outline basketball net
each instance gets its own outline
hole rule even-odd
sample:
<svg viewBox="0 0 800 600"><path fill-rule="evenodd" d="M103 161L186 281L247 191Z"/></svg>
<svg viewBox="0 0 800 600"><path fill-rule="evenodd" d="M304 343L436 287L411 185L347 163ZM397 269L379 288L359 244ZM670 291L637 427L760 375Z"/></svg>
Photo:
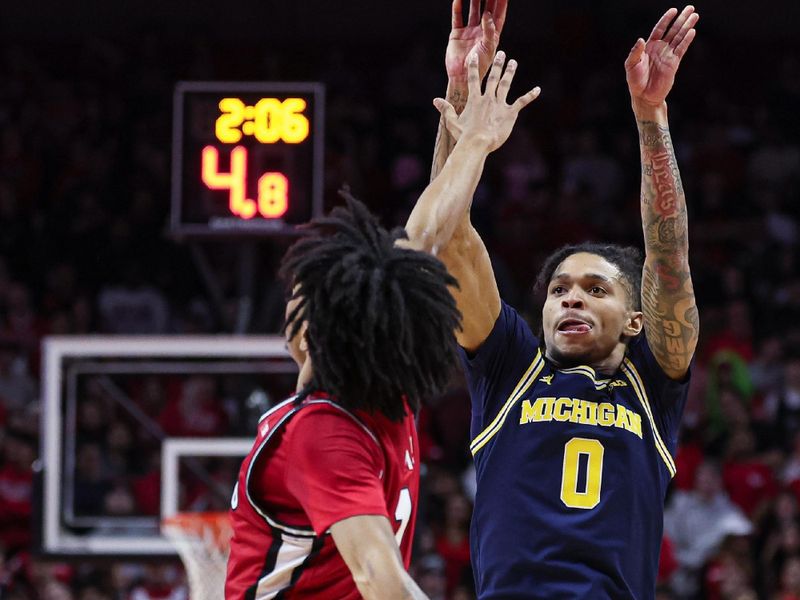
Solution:
<svg viewBox="0 0 800 600"><path fill-rule="evenodd" d="M180 513L162 520L162 532L173 544L178 552L186 570L191 600L218 600L223 599L228 557L232 532L229 515L226 511L217 513Z"/></svg>

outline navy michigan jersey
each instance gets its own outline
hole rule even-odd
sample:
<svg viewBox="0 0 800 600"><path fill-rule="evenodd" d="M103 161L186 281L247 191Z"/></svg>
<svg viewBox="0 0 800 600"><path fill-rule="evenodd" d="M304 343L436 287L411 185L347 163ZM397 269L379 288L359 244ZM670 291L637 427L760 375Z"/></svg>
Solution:
<svg viewBox="0 0 800 600"><path fill-rule="evenodd" d="M622 364L612 377L603 376L586 365L559 370L545 358L537 338L516 311L504 303L493 330L474 356L463 355L472 401L472 452L476 467L478 485L471 529L471 554L479 599L653 599L663 525L663 506L667 487L675 472L674 454L679 421L686 399L688 381L678 382L669 379L658 365L643 335L631 341Z"/></svg>

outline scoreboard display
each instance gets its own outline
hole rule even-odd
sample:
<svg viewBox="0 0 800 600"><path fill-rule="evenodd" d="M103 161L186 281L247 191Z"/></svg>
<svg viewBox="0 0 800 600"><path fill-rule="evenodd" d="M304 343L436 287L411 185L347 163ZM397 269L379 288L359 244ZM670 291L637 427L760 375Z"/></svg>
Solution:
<svg viewBox="0 0 800 600"><path fill-rule="evenodd" d="M324 89L320 84L310 83L178 82L175 90L174 101L171 232L178 236L215 236L284 234L321 213L324 128Z"/></svg>

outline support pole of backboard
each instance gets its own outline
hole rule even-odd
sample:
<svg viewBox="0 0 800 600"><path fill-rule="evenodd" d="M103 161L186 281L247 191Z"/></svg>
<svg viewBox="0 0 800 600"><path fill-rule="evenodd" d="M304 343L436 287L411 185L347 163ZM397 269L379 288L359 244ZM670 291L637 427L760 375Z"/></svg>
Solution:
<svg viewBox="0 0 800 600"><path fill-rule="evenodd" d="M193 259L196 265L207 290L209 292L218 322L222 324L224 330L228 330L232 329L227 321L226 316L224 296L215 273L199 243L193 243L189 245Z"/></svg>
<svg viewBox="0 0 800 600"><path fill-rule="evenodd" d="M237 316L234 333L241 334L247 333L251 322L254 309L254 291L256 246L254 241L247 240L239 243L240 247L239 275L239 292Z"/></svg>

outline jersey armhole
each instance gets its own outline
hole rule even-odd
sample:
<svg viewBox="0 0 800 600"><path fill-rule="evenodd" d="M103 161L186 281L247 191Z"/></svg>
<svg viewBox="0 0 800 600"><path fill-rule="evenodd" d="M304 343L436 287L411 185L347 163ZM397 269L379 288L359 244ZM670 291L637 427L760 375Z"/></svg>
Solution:
<svg viewBox="0 0 800 600"><path fill-rule="evenodd" d="M245 493L247 501L253 508L270 526L274 527L287 534L302 537L317 537L312 527L290 525L276 518L269 507L255 500L251 491L251 476L254 469L266 458L263 453L271 441L275 441L276 434L283 434L289 421L305 408L317 405L326 405L347 416L367 434L380 451L381 446L377 437L362 420L345 408L328 399L316 399L312 400L306 400L285 414L272 428L256 450L250 463L245 478ZM286 466L291 469L291 464Z"/></svg>

